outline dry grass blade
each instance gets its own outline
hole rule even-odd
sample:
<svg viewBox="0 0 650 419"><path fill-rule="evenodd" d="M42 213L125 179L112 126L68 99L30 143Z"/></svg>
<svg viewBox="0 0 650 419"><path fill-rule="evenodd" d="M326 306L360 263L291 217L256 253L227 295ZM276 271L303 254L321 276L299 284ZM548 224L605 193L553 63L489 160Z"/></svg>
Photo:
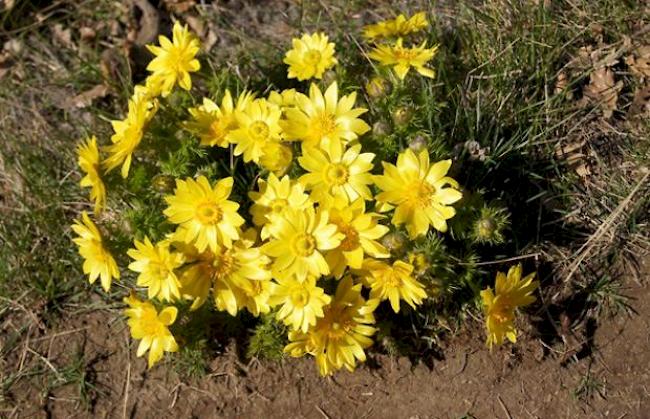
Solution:
<svg viewBox="0 0 650 419"><path fill-rule="evenodd" d="M627 208L638 191L645 183L650 175L650 172L646 172L642 179L637 183L627 196L607 218L589 238L575 253L573 257L574 261L569 265L567 274L564 280L567 282L572 278L578 268L591 252L601 239L610 229L614 227L616 222L620 216Z"/></svg>

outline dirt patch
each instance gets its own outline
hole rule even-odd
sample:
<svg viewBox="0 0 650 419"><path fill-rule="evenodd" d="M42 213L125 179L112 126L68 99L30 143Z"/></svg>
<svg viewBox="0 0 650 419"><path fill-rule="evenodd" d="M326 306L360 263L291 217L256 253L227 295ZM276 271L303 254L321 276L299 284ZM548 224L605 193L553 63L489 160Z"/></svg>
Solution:
<svg viewBox="0 0 650 419"><path fill-rule="evenodd" d="M35 360L51 370L47 379L52 390L26 379L12 388L3 411L10 417L107 417L153 418L168 417L386 417L423 418L494 417L531 418L584 417L643 418L650 407L650 350L650 306L644 303L650 298L650 286L632 284L627 293L635 298L636 316L622 316L606 321L595 332L593 353L583 359L560 365L561 356L543 347L537 339L524 339L518 345L489 353L475 330L449 340L443 360L434 363L432 370L423 365L413 366L407 359L376 356L354 373L339 373L328 379L320 378L311 359L285 359L278 363L254 360L245 365L238 359L234 346L212 361L209 375L199 380L181 380L169 365L161 365L148 372L144 358L135 358L135 345L130 341L123 321L114 312L98 311L82 314L58 331L47 331L15 348L10 358L17 365ZM68 374L78 358L81 372L87 383L84 391L78 381L56 385L58 376Z"/></svg>

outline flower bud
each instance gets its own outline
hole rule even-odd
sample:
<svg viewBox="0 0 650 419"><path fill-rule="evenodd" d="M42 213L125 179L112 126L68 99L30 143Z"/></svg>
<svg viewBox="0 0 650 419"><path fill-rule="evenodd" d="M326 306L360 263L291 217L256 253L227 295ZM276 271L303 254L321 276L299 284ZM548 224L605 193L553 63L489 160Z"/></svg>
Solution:
<svg viewBox="0 0 650 419"><path fill-rule="evenodd" d="M409 148L417 154L423 150L428 149L429 140L427 135L423 133L418 133L411 137L408 144Z"/></svg>
<svg viewBox="0 0 650 419"><path fill-rule="evenodd" d="M387 248L390 253L399 253L404 247L406 243L406 238L403 233L397 232L392 232L387 234L383 237L381 242L383 246Z"/></svg>
<svg viewBox="0 0 650 419"><path fill-rule="evenodd" d="M376 122L375 122L372 127L372 131L373 135L378 136L385 136L391 134L392 130L390 125L386 122L381 120Z"/></svg>
<svg viewBox="0 0 650 419"><path fill-rule="evenodd" d="M173 176L163 174L159 174L154 177L151 184L152 188L159 193L164 194L172 193L175 187L175 180Z"/></svg>
<svg viewBox="0 0 650 419"><path fill-rule="evenodd" d="M413 108L409 106L400 106L393 111L391 115L393 121L396 126L403 126L408 124L411 120L414 114Z"/></svg>
<svg viewBox="0 0 650 419"><path fill-rule="evenodd" d="M392 87L388 80L384 78L379 76L375 76L366 83L366 91L369 97L373 99L378 99L389 95L392 91Z"/></svg>

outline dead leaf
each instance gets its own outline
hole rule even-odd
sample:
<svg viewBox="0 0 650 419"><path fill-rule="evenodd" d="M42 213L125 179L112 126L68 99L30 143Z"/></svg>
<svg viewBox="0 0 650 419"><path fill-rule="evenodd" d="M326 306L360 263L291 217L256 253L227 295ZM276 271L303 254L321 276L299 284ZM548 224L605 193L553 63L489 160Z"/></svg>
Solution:
<svg viewBox="0 0 650 419"><path fill-rule="evenodd" d="M80 36L81 40L85 41L89 41L93 40L96 36L96 31L90 27L86 27L84 26L79 29Z"/></svg>
<svg viewBox="0 0 650 419"><path fill-rule="evenodd" d="M625 63L629 66L631 73L638 77L643 81L647 78L650 79L650 46L642 46L635 49L632 54L628 55L625 59Z"/></svg>
<svg viewBox="0 0 650 419"><path fill-rule="evenodd" d="M204 37L205 27L203 21L199 18L195 16L190 15L185 17L185 21L193 32L200 38Z"/></svg>
<svg viewBox="0 0 650 419"><path fill-rule="evenodd" d="M636 91L631 105L629 111L629 115L650 114L650 85L646 85L638 87Z"/></svg>
<svg viewBox="0 0 650 419"><path fill-rule="evenodd" d="M100 60L100 71L105 81L106 80L115 80L119 79L120 73L120 69L122 61L122 58L115 48L106 49L102 52Z"/></svg>
<svg viewBox="0 0 650 419"><path fill-rule="evenodd" d="M157 9L150 4L148 0L133 0L133 5L139 9L141 13L141 17L138 23L138 28L132 28L129 34L132 41L137 45L142 46L154 42L159 32L159 22L160 18Z"/></svg>
<svg viewBox="0 0 650 419"><path fill-rule="evenodd" d="M15 0L0 0L0 11L4 12L8 12L12 10L15 5Z"/></svg>
<svg viewBox="0 0 650 419"><path fill-rule="evenodd" d="M573 99L573 94L572 90L568 89L569 85L569 79L565 71L561 71L558 75L555 85L554 92L557 95L565 93L567 99Z"/></svg>
<svg viewBox="0 0 650 419"><path fill-rule="evenodd" d="M594 103L599 105L603 111L603 116L609 119L617 108L618 92L623 88L623 81L615 82L613 71L610 68L604 67L594 70L590 75L590 83L584 87L583 92L582 105L586 105L590 103Z"/></svg>
<svg viewBox="0 0 650 419"><path fill-rule="evenodd" d="M565 163L569 169L575 171L581 178L585 179L592 173L590 167L588 156L583 151L587 143L585 139L580 140L582 141L577 141L567 144L558 143L555 147L554 155Z"/></svg>
<svg viewBox="0 0 650 419"><path fill-rule="evenodd" d="M84 108L90 106L94 100L105 97L109 92L109 87L104 84L100 84L67 100L63 102L61 106L63 109Z"/></svg>
<svg viewBox="0 0 650 419"><path fill-rule="evenodd" d="M52 26L52 33L55 40L64 47L72 50L76 49L76 46L72 39L72 33L69 27L64 29L62 24L58 23Z"/></svg>
<svg viewBox="0 0 650 419"><path fill-rule="evenodd" d="M196 0L163 0L166 9L170 12L176 14L182 14L186 12L196 5Z"/></svg>

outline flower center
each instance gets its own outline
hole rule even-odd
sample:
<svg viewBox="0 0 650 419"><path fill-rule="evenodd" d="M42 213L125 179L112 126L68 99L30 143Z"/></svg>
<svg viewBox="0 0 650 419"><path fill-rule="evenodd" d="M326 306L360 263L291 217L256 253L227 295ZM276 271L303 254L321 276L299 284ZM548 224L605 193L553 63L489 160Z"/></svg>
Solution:
<svg viewBox="0 0 650 419"><path fill-rule="evenodd" d="M300 288L296 288L291 292L290 297L293 306L297 308L302 308L308 304L309 298L309 294L306 289Z"/></svg>
<svg viewBox="0 0 650 419"><path fill-rule="evenodd" d="M169 271L163 264L159 263L152 262L150 269L151 278L152 277L158 280L162 280L166 279L169 273Z"/></svg>
<svg viewBox="0 0 650 419"><path fill-rule="evenodd" d="M320 62L322 57L321 52L315 49L309 49L305 54L304 56L305 64L312 66L317 66Z"/></svg>
<svg viewBox="0 0 650 419"><path fill-rule="evenodd" d="M436 190L434 186L425 181L421 180L414 182L406 188L407 202L411 205L418 208L425 208L431 205L432 197Z"/></svg>
<svg viewBox="0 0 650 419"><path fill-rule="evenodd" d="M298 235L294 240L293 244L293 248L296 254L303 257L312 255L316 248L316 242L313 236L304 233Z"/></svg>
<svg viewBox="0 0 650 419"><path fill-rule="evenodd" d="M249 126L248 131L250 136L256 141L261 141L265 140L269 137L270 131L268 126L265 122L261 121L255 121Z"/></svg>
<svg viewBox="0 0 650 419"><path fill-rule="evenodd" d="M230 276L236 270L237 266L236 260L232 256L230 252L226 251L221 255L216 257L213 262L213 272L214 278L218 280L226 278Z"/></svg>
<svg viewBox="0 0 650 419"><path fill-rule="evenodd" d="M402 283L401 277L391 270L391 272L385 274L384 278L386 287L390 287L393 288L397 288L401 287Z"/></svg>
<svg viewBox="0 0 650 419"><path fill-rule="evenodd" d="M332 184L339 186L345 184L347 181L349 173L347 167L339 163L330 164L326 170L326 179Z"/></svg>
<svg viewBox="0 0 650 419"><path fill-rule="evenodd" d="M209 137L213 140L219 142L223 139L230 130L234 128L235 124L234 118L225 116L221 118L216 118L210 125L208 132Z"/></svg>
<svg viewBox="0 0 650 419"><path fill-rule="evenodd" d="M276 198L269 204L269 208L272 214L279 215L280 215L287 206L288 204L287 200L282 198Z"/></svg>
<svg viewBox="0 0 650 419"><path fill-rule="evenodd" d="M350 251L356 249L360 244L359 238L359 234L356 229L349 225L345 224L339 224L338 227L339 231L345 235L345 237L340 245L340 249L344 251Z"/></svg>
<svg viewBox="0 0 650 419"><path fill-rule="evenodd" d="M411 61L417 57L418 53L416 50L400 48L396 48L393 53L394 53L394 57L398 60Z"/></svg>
<svg viewBox="0 0 650 419"><path fill-rule="evenodd" d="M222 212L218 205L214 203L203 203L198 206L196 212L196 216L202 224L206 225L210 225L215 224L221 221L222 217Z"/></svg>
<svg viewBox="0 0 650 419"><path fill-rule="evenodd" d="M164 327L159 321L155 312L151 311L152 312L146 311L142 316L139 323L143 330L145 336L155 336L160 335Z"/></svg>
<svg viewBox="0 0 650 419"><path fill-rule="evenodd" d="M335 132L337 125L335 117L331 114L327 112L321 112L319 115L315 116L312 126L312 131L318 138L322 138L332 134Z"/></svg>

